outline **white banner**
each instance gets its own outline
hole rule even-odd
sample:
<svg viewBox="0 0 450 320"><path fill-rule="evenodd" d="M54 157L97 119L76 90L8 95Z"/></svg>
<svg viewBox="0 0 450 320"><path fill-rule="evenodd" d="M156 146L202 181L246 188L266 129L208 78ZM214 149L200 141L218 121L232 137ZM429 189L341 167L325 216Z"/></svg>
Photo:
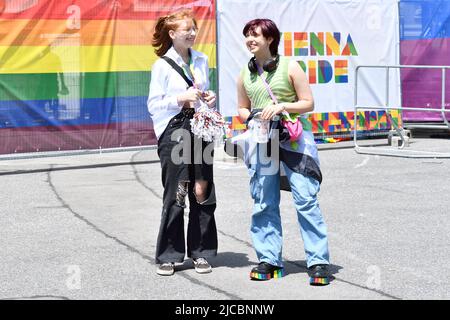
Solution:
<svg viewBox="0 0 450 320"><path fill-rule="evenodd" d="M365 1L341 0L217 0L218 40L219 108L224 116L233 116L237 114L236 80L242 67L246 65L251 56L245 46L242 30L247 22L256 18L268 18L274 21L282 32L279 50L280 54L299 61L309 80L314 96L316 113L353 111L354 105L355 77L355 69L357 65L398 65L399 38L398 19L398 4L396 0L369 0ZM389 106L397 108L400 104L400 82L398 70L391 70L386 78L386 69L360 69L358 80L358 104L367 106L386 105L387 96L386 85L389 80Z"/></svg>

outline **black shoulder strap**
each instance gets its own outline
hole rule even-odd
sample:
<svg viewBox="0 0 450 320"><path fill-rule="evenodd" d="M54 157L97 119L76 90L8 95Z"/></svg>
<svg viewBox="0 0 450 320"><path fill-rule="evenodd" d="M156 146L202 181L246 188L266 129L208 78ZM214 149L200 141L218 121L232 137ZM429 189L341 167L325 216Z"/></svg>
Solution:
<svg viewBox="0 0 450 320"><path fill-rule="evenodd" d="M170 58L166 56L162 56L161 58L163 59L175 69L183 78L190 87L194 86L193 85L193 82L186 76L182 68Z"/></svg>

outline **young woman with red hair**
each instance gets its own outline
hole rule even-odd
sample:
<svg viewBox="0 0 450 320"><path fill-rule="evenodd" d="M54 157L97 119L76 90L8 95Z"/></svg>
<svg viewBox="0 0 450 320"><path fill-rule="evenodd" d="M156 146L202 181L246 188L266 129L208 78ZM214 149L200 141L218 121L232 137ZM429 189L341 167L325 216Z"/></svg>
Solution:
<svg viewBox="0 0 450 320"><path fill-rule="evenodd" d="M158 140L158 153L161 163L162 181L164 188L162 213L156 251L156 262L160 264L157 270L158 275L172 275L175 270L175 263L182 263L186 254L184 232L184 219L185 197L189 197L189 221L187 231L187 256L193 259L195 270L199 273L211 273L211 266L206 259L217 255L217 233L214 215L216 203L213 179L213 170L212 157L208 160L194 161L194 154L201 154L212 145L193 136L190 126L190 121L201 101L211 107L215 106L215 94L208 90L209 84L208 60L206 55L192 49L198 31L196 22L191 11L184 10L159 18L156 25L152 43L159 58L152 67L149 95L147 104Z"/></svg>

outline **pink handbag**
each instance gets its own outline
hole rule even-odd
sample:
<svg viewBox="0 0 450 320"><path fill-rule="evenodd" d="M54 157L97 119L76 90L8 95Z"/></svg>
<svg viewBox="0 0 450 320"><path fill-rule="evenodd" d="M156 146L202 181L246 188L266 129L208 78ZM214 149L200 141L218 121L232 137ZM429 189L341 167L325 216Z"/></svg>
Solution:
<svg viewBox="0 0 450 320"><path fill-rule="evenodd" d="M282 125L287 129L290 135L290 141L292 142L297 140L301 135L303 131L302 123L301 122L299 118L298 117L294 123L292 120L282 119L281 121Z"/></svg>

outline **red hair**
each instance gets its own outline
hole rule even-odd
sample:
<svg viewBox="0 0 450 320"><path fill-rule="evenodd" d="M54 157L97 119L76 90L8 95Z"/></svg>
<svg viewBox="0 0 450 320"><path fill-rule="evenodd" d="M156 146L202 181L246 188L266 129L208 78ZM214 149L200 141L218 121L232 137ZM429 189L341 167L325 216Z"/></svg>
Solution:
<svg viewBox="0 0 450 320"><path fill-rule="evenodd" d="M160 57L164 55L172 45L172 40L169 35L169 30L175 30L178 28L180 20L191 19L197 28L197 23L191 10L181 10L159 18L156 24L155 29L153 36L152 42L152 46L155 47L155 53Z"/></svg>

